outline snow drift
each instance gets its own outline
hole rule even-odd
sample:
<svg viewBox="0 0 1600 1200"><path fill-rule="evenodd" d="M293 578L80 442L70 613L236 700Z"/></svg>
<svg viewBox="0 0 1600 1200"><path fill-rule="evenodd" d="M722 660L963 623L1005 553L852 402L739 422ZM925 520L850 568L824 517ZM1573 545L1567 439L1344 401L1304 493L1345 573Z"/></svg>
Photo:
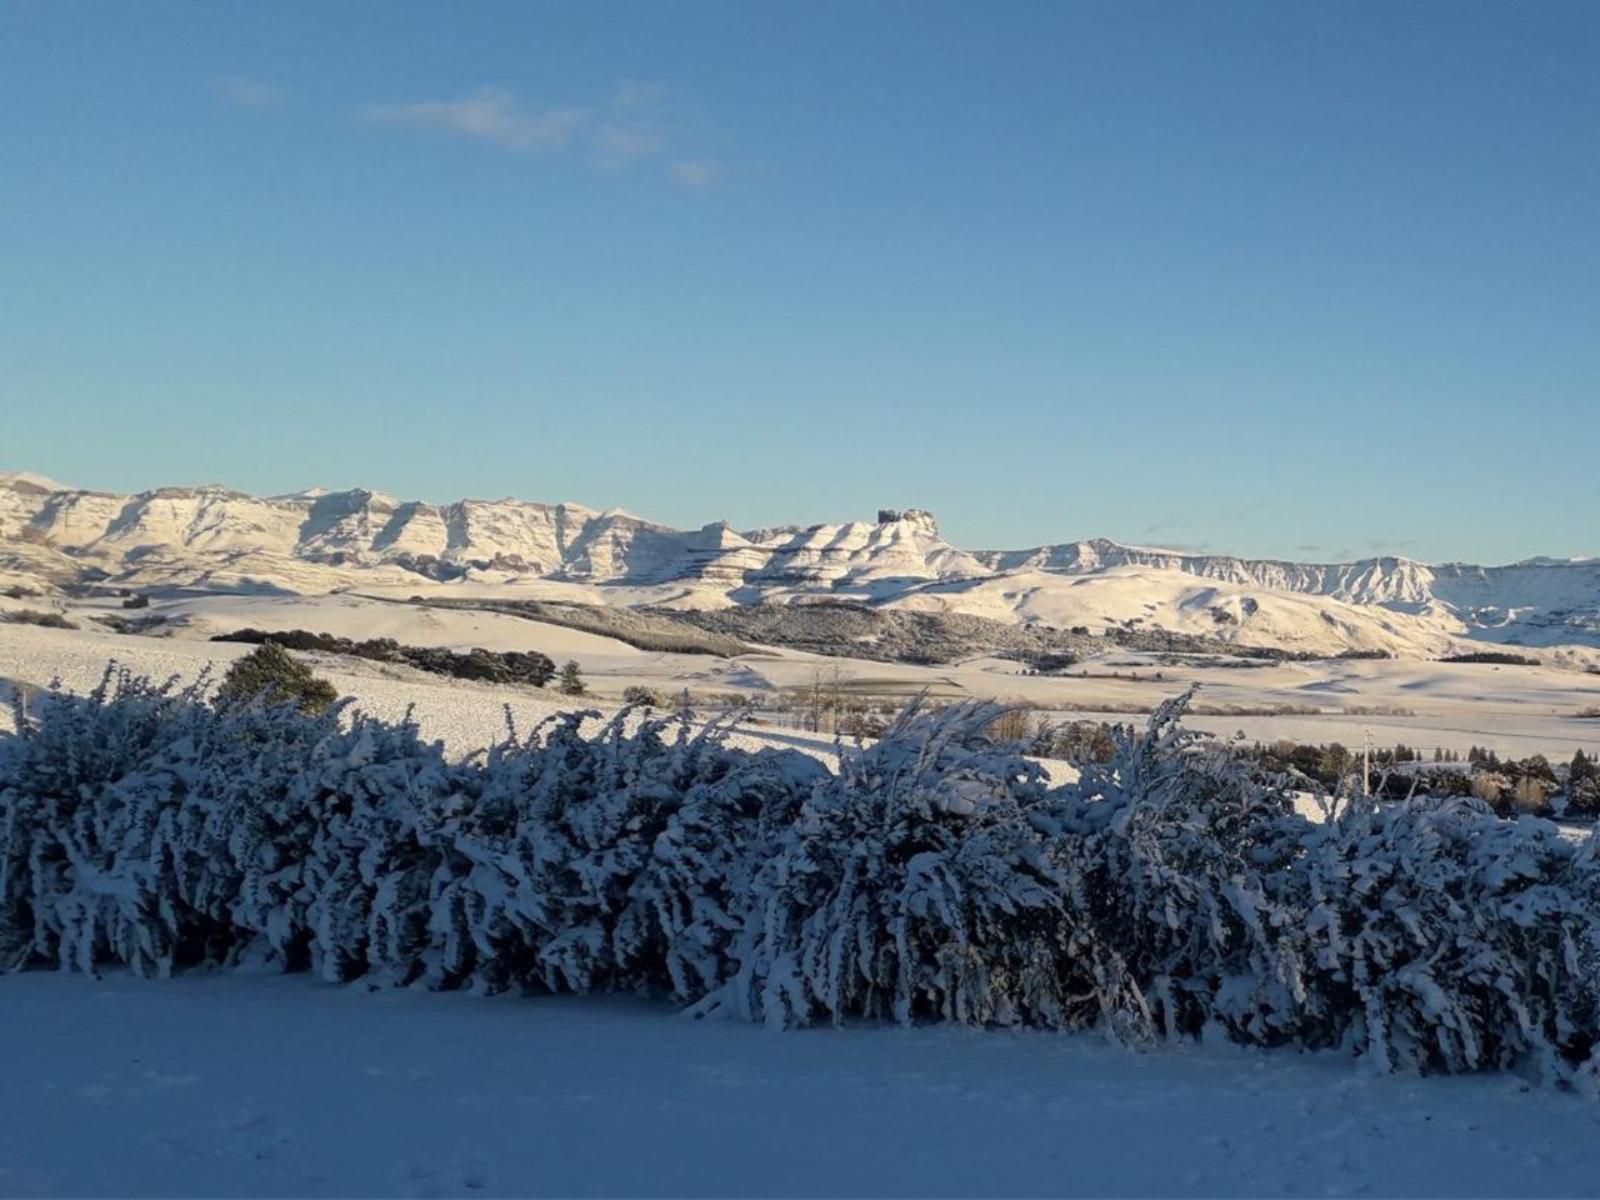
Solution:
<svg viewBox="0 0 1600 1200"><path fill-rule="evenodd" d="M1416 800L1380 808L1346 803L1323 824L1297 816L1286 790L1254 780L1223 749L1179 725L1187 696L1165 705L1145 732L1119 731L1115 758L1054 789L1023 756L985 736L999 709L973 704L905 715L877 744L843 751L838 772L796 752L728 748L721 729L624 713L594 729L586 712L559 717L459 762L407 722L385 723L340 708L316 717L270 706L212 708L205 681L159 686L114 669L91 695L47 694L0 744L0 965L90 972L116 962L148 975L252 961L378 984L540 992L636 991L779 1026L864 1019L1103 1030L1134 1044L1215 1033L1246 1044L1344 1048L1390 1070L1521 1069L1592 1092L1600 1089L1600 878L1595 839L1572 845L1545 821L1502 821L1476 802Z"/></svg>

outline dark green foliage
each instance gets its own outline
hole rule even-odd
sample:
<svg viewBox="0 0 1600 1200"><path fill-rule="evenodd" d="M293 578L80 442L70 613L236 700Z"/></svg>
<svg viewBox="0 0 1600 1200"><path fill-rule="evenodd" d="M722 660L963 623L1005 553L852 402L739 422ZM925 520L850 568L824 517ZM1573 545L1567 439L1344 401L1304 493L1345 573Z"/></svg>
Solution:
<svg viewBox="0 0 1600 1200"><path fill-rule="evenodd" d="M1029 670L1039 674L1053 674L1060 673L1077 664L1079 660L1078 656L1070 652L1045 652L1033 656L1026 660Z"/></svg>
<svg viewBox="0 0 1600 1200"><path fill-rule="evenodd" d="M467 600L413 597L410 603L432 607L503 613L540 623L561 626L616 639L637 648L655 652L702 654L732 657L756 652L755 648L730 637L710 633L687 624L675 610L614 607L550 601L482 599Z"/></svg>
<svg viewBox="0 0 1600 1200"><path fill-rule="evenodd" d="M300 712L315 714L327 709L339 696L332 684L314 675L310 668L294 658L280 645L269 641L234 663L225 676L216 697L219 706L245 704L258 699L272 705L292 703Z"/></svg>
<svg viewBox="0 0 1600 1200"><path fill-rule="evenodd" d="M1040 731L1027 751L1038 757L1059 759L1078 764L1092 761L1100 763L1110 762L1116 751L1115 728L1108 723L1079 720L1046 727Z"/></svg>
<svg viewBox="0 0 1600 1200"><path fill-rule="evenodd" d="M1600 768L1593 759L1580 750L1575 753L1568 770L1566 815L1583 818L1600 817Z"/></svg>
<svg viewBox="0 0 1600 1200"><path fill-rule="evenodd" d="M542 688L555 674L554 661L538 651L494 652L476 647L465 654L438 648L406 646L387 638L361 641L303 630L270 633L253 629L244 629L232 633L214 636L212 640L260 645L270 642L295 650L337 654L408 665L431 673L495 684L528 684Z"/></svg>
<svg viewBox="0 0 1600 1200"><path fill-rule="evenodd" d="M42 627L71 630L79 627L57 613L26 609L0 614L0 621L19 624L29 624Z"/></svg>
<svg viewBox="0 0 1600 1200"><path fill-rule="evenodd" d="M561 668L559 689L563 694L571 696L581 696L587 692L587 687L582 678L579 666L576 661L570 660Z"/></svg>

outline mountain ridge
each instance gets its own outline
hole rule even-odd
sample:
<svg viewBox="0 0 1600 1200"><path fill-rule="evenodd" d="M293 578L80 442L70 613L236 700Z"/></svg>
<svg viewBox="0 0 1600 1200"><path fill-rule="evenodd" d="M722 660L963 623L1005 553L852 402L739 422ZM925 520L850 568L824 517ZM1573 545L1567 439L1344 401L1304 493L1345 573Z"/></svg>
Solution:
<svg viewBox="0 0 1600 1200"><path fill-rule="evenodd" d="M124 587L323 592L356 586L561 586L607 590L598 602L668 602L690 607L794 602L823 597L913 609L943 608L1016 621L1158 627L1239 637L1246 627L1296 645L1438 654L1460 639L1531 645L1600 645L1600 560L1534 558L1506 565L1432 564L1394 555L1325 564L1172 550L1092 538L1015 550L966 550L947 542L927 509L880 509L875 520L739 530L723 520L685 531L614 508L523 500L406 501L367 488L317 489L260 497L218 484L159 487L129 494L66 487L25 472L0 472L0 576L63 586L98 583Z"/></svg>

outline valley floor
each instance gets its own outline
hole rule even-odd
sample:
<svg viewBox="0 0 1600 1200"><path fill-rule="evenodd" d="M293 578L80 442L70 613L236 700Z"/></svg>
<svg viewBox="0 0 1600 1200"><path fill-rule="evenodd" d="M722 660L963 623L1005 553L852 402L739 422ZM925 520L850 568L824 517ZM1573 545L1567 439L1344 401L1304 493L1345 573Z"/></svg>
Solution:
<svg viewBox="0 0 1600 1200"><path fill-rule="evenodd" d="M446 679L411 669L353 659L317 660L316 672L330 680L342 695L353 696L362 710L387 720L399 720L410 708L427 738L443 739L449 752L460 755L490 745L505 736L507 709L522 733L553 714L577 708L611 711L618 707L620 696L601 694L578 698L565 697L553 690L499 687ZM233 661L254 649L248 645L0 624L0 694L7 682L42 687L58 678L66 688L82 693L96 685L110 660L160 681L174 675L191 680L210 665L217 676ZM781 729L764 735L753 731L734 734L729 743L749 749L792 746L831 760L832 737ZM10 711L0 706L0 729L10 728Z"/></svg>
<svg viewBox="0 0 1600 1200"><path fill-rule="evenodd" d="M267 630L306 629L354 638L391 637L405 644L457 649L540 650L558 662L577 660L592 691L578 706L615 708L628 686L646 686L669 698L686 689L698 699L728 693L758 696L768 706L836 671L847 693L870 703L895 705L924 688L939 698L991 697L1035 706L1045 720L1088 719L1143 723L1142 713L1196 682L1202 686L1188 724L1227 737L1241 732L1249 739L1362 744L1369 730L1378 747L1403 742L1431 757L1434 747L1465 753L1476 744L1518 758L1535 752L1565 763L1577 748L1600 755L1600 720L1577 715L1600 710L1600 676L1569 667L1446 663L1421 660L1322 660L1242 667L1227 659L1173 661L1113 648L1061 675L1025 675L1017 662L980 656L958 664L923 666L821 656L783 648L735 657L642 651L619 640L502 614L425 608L342 596L265 598L216 595L156 605L172 637L129 636L98 630L80 611L71 615L85 627L74 632L0 622L0 679L42 686L55 676L79 691L94 684L110 657L155 676L192 675L210 662L221 668L250 647L204 640L213 633L249 626ZM459 683L408 668L351 659L327 659L316 668L375 715L397 719L414 702L425 732L463 753L499 738L508 702L522 725L574 704L554 692ZM736 745L793 745L826 756L834 739L783 727L784 716L764 713L768 726L742 726Z"/></svg>
<svg viewBox="0 0 1600 1200"><path fill-rule="evenodd" d="M240 973L152 981L32 973L0 978L0 1027L10 1031L0 1091L0 1196L748 1195L1461 1196L1600 1195L1600 1104L1523 1085L1516 1077L1374 1078L1344 1057L1183 1045L1136 1054L1086 1036L871 1027L779 1033L732 1022L695 1022L665 1007L631 1000L492 998L328 986L306 978Z"/></svg>

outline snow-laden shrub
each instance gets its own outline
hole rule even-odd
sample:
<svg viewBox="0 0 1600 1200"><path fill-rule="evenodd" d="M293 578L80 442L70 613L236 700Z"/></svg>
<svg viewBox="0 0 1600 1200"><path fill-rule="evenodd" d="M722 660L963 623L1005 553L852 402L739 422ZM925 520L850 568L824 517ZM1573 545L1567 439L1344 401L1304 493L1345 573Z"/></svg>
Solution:
<svg viewBox="0 0 1600 1200"><path fill-rule="evenodd" d="M166 863L159 849L161 818L172 812L183 781L161 767L162 751L186 738L203 706L196 701L204 680L185 691L130 676L112 665L89 696L78 698L53 690L42 694L27 720L19 707L15 715L19 734L0 745L0 963L11 968L39 960L87 971L104 957L116 957L146 971L170 971L189 916L158 902Z"/></svg>
<svg viewBox="0 0 1600 1200"><path fill-rule="evenodd" d="M1553 824L1528 818L1508 823L1472 800L1420 798L1397 804L1348 803L1325 823L1295 815L1285 788L1263 786L1224 753L1177 725L1186 696L1157 712L1144 736L1121 730L1110 762L1086 765L1080 782L1053 795L1046 822L1071 873L1072 910L1110 1029L1138 1041L1217 1028L1238 1042L1346 1047L1391 1070L1459 1070L1530 1065L1564 1080L1593 1079L1595 1038L1600 1029L1600 875L1593 841L1580 848L1562 839Z"/></svg>
<svg viewBox="0 0 1600 1200"><path fill-rule="evenodd" d="M295 970L308 959L304 914L308 899L302 880L324 816L293 797L294 789L314 770L323 747L341 735L341 708L307 715L288 702L272 705L261 701L215 709L193 703L185 713L186 736L163 747L156 768L184 782L161 817L162 850L174 868L168 885L179 902L230 934L210 945L204 961L230 963L245 954Z"/></svg>
<svg viewBox="0 0 1600 1200"><path fill-rule="evenodd" d="M703 733L689 742L694 753L673 765L681 786L678 799L662 802L644 828L651 839L649 853L629 887L625 904L616 919L614 943L617 970L636 989L663 992L682 1002L699 1000L726 981L736 965L732 947L742 927L754 880L794 820L802 802L829 774L817 759L794 750L762 750L750 755L721 749ZM737 712L715 729L715 737L740 719Z"/></svg>
<svg viewBox="0 0 1600 1200"><path fill-rule="evenodd" d="M305 768L291 781L273 818L290 831L297 847L309 835L302 852L286 851L281 839L253 873L247 892L256 902L240 921L264 934L273 956L286 965L294 965L303 951L322 977L341 982L371 973L400 984L414 978L417 955L429 942L427 887L440 859L437 827L467 801L462 770L445 762L441 744L424 742L410 718L394 725L359 714L317 743ZM269 839L258 844L257 855L275 843Z"/></svg>
<svg viewBox="0 0 1600 1200"><path fill-rule="evenodd" d="M448 986L471 980L489 991L520 984L559 992L621 987L694 998L727 973L726 943L738 925L738 907L750 863L759 859L759 845L790 817L798 790L824 769L796 752L744 753L721 744L731 722L709 724L696 733L683 716L639 720L638 710L626 708L591 737L581 727L598 713L565 713L493 748L485 760L475 804L444 829L442 864L435 878L432 921L437 944L433 978Z"/></svg>
<svg viewBox="0 0 1600 1200"><path fill-rule="evenodd" d="M1070 877L1071 909L1109 1028L1134 1041L1217 1029L1238 1042L1346 1048L1391 1071L1461 1071L1518 1066L1591 1087L1600 1080L1600 843L1572 844L1551 823L1526 817L1506 822L1475 800L1420 797L1400 803L1346 802L1323 823L1295 815L1285 789L1262 786L1228 755L1177 725L1186 696L1159 710L1142 737L1120 729L1111 761L1086 765L1079 783L1054 794L1046 820Z"/></svg>
<svg viewBox="0 0 1600 1200"><path fill-rule="evenodd" d="M46 693L0 742L0 968L129 966L145 975L249 960L395 984L551 991L636 990L780 1026L857 1018L1103 1028L1136 1043L1213 1032L1245 1043L1341 1047L1389 1070L1525 1069L1600 1093L1600 842L1569 843L1542 819L1502 820L1474 799L1351 802L1319 823L1295 814L1288 783L1263 782L1221 748L1179 725L1187 695L1163 707L1143 733L1119 728L1077 781L1050 788L1035 763L990 741L993 705L907 712L875 745L841 749L837 772L794 752L745 752L725 745L726 722L697 729L686 715L652 719L629 709L595 728L593 712L562 715L464 762L452 762L409 721L385 724L339 706L311 715L290 704L208 704L208 682L156 685L113 668L87 697Z"/></svg>
<svg viewBox="0 0 1600 1200"><path fill-rule="evenodd" d="M1109 731L1114 750L1107 762L1086 761L1076 784L1058 789L1032 821L1050 835L1066 889L1068 911L1078 931L1072 946L1080 971L1088 975L1097 1013L1118 1036L1140 1042L1219 1027L1236 1039L1273 1044L1296 1035L1307 993L1297 917L1274 884L1292 867L1310 823L1296 816L1285 794L1253 782L1243 765L1179 723L1192 691L1159 707L1142 735L1125 726Z"/></svg>
<svg viewBox="0 0 1600 1200"><path fill-rule="evenodd" d="M875 745L842 753L840 772L817 786L752 882L750 907L737 948L738 972L699 1012L725 1010L780 1026L858 1017L993 1023L1067 1024L1073 1004L1071 971L1064 969L1072 930L1048 844L1025 817L1047 794L1040 768L1019 754L996 748L985 734L1000 711L993 705L967 702L932 714L909 708Z"/></svg>
<svg viewBox="0 0 1600 1200"><path fill-rule="evenodd" d="M439 747L421 743L412 724L389 725L359 717L344 728L339 708L310 716L289 703L210 706L203 701L208 679L181 690L112 670L87 698L47 692L19 736L0 742L0 941L6 966L48 960L86 972L113 960L145 973L166 974L183 965L230 962L245 952L292 969L312 961L330 978L347 978L364 970L370 936L391 937L383 923L367 928L371 898L393 873L392 858L415 863L414 823L452 784Z"/></svg>
<svg viewBox="0 0 1600 1200"><path fill-rule="evenodd" d="M1600 1080L1600 885L1599 842L1567 842L1553 824L1532 817L1501 820L1477 799L1421 799L1390 805L1357 805L1324 826L1313 827L1284 890L1305 931L1307 951L1314 963L1317 1010L1310 1030L1319 1042L1342 1042L1390 1070L1454 1072L1525 1065L1550 1078L1594 1087Z"/></svg>

